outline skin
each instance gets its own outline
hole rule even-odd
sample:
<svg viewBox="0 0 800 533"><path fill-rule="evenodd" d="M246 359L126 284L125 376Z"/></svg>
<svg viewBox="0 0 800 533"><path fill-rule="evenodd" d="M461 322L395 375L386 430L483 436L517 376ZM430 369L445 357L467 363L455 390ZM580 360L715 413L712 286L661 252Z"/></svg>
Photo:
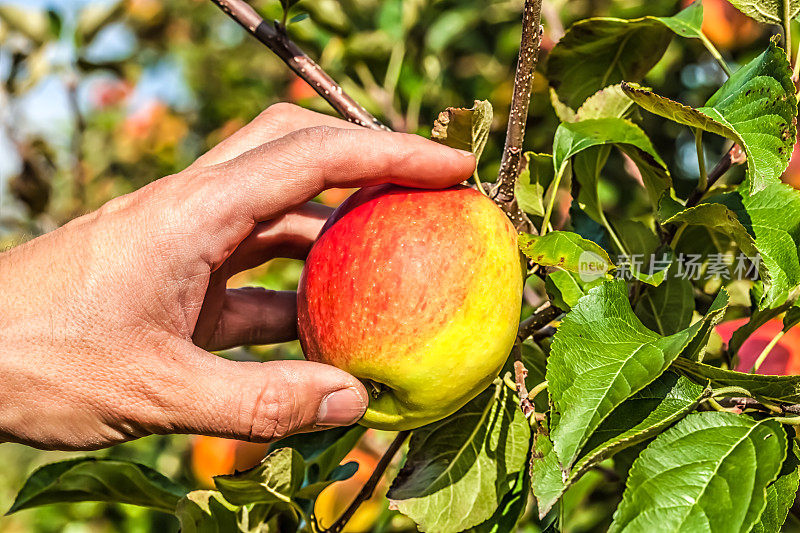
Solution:
<svg viewBox="0 0 800 533"><path fill-rule="evenodd" d="M364 130L343 121L286 104L275 105L178 174L164 177L52 232L0 254L0 439L47 449L96 449L150 434L193 433L267 442L292 433L354 423L367 407L367 393L359 380L332 366L306 361L233 362L207 352L242 344L274 343L296 338L296 293L254 289L225 289L228 277L276 257L304 258L330 212L326 207L308 202L326 187L357 187L387 182L416 187L446 188L467 178L474 171L474 157L412 135Z"/></svg>
<svg viewBox="0 0 800 533"><path fill-rule="evenodd" d="M461 186L444 190L417 190L392 185L360 190L338 209L309 254L298 291L299 336L308 359L334 365L367 382L380 384L381 393L373 398L361 423L369 427L392 430L412 429L452 414L487 387L502 367L516 338L523 281L516 231L503 212L491 200L472 189Z"/></svg>

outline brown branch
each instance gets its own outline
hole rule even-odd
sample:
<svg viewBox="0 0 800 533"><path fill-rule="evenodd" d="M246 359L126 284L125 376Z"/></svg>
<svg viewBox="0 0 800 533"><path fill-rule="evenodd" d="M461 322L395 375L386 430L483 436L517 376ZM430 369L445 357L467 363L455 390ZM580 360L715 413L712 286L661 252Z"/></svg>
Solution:
<svg viewBox="0 0 800 533"><path fill-rule="evenodd" d="M707 186L705 190L695 190L686 202L686 208L695 207L703 197L732 166L745 162L746 158L744 151L738 144L734 144L724 156L719 161L712 170L708 173Z"/></svg>
<svg viewBox="0 0 800 533"><path fill-rule="evenodd" d="M266 21L250 6L242 0L210 0L246 30L273 51L296 74L305 81L343 117L349 121L371 129L384 130L388 129L353 99L315 62L302 51L287 35L284 27L277 22L271 24Z"/></svg>
<svg viewBox="0 0 800 533"><path fill-rule="evenodd" d="M518 344L525 340L539 330L543 328L564 312L547 301L535 314L520 322L518 330L517 340Z"/></svg>
<svg viewBox="0 0 800 533"><path fill-rule="evenodd" d="M521 43L516 68L512 98L508 121L505 144L496 186L492 191L491 196L506 213L517 228L530 231L531 223L517 205L515 197L515 184L520 172L524 137L535 69L537 62L542 33L540 24L542 0L525 0L523 11Z"/></svg>
<svg viewBox="0 0 800 533"><path fill-rule="evenodd" d="M774 410L755 399L746 397L731 397L729 398L716 398L717 402L724 407L734 407L742 410L749 409L755 410L767 413L775 414ZM800 415L800 404L785 405L775 404L781 410L781 414Z"/></svg>
<svg viewBox="0 0 800 533"><path fill-rule="evenodd" d="M535 413L535 408L529 396L525 381L529 372L522 361L521 350L521 343L537 331L545 327L563 312L548 302L547 302L534 314L521 322L518 329L518 333L516 341L512 349L512 354L514 358L514 369L516 389L520 404L520 408L526 418L528 418Z"/></svg>
<svg viewBox="0 0 800 533"><path fill-rule="evenodd" d="M322 533L340 533L358 509L360 505L368 500L372 495L378 483L391 462L392 459L402 446L410 434L410 431L400 431L382 456L369 478L353 501L338 519L328 528L322 530Z"/></svg>

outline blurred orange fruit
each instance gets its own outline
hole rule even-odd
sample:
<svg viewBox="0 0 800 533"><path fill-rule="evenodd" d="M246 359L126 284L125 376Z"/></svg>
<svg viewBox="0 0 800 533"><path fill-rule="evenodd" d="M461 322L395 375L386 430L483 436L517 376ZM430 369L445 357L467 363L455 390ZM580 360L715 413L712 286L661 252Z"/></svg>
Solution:
<svg viewBox="0 0 800 533"><path fill-rule="evenodd" d="M355 475L346 480L336 482L325 488L318 497L315 503L314 512L320 527L330 527L346 509L355 498L372 473L380 458L378 454L366 450L359 446L351 451L341 463L344 464L353 461L357 462L359 466ZM385 482L381 481L370 499L360 505L358 509L342 531L346 533L364 533L369 532L384 508L384 498L388 488Z"/></svg>
<svg viewBox="0 0 800 533"><path fill-rule="evenodd" d="M704 18L702 26L703 33L718 47L724 49L739 48L749 45L763 33L764 27L748 17L735 8L726 0L703 0ZM691 4L694 0L683 0L682 4L685 7Z"/></svg>
<svg viewBox="0 0 800 533"><path fill-rule="evenodd" d="M306 81L299 77L295 76L289 84L287 92L287 97L290 102L297 103L319 96L318 94Z"/></svg>
<svg viewBox="0 0 800 533"><path fill-rule="evenodd" d="M236 471L246 470L255 466L263 459L270 445L206 436L195 436L192 441L191 448L191 466L192 472L197 481L204 487L214 487L213 477L219 475L230 474Z"/></svg>

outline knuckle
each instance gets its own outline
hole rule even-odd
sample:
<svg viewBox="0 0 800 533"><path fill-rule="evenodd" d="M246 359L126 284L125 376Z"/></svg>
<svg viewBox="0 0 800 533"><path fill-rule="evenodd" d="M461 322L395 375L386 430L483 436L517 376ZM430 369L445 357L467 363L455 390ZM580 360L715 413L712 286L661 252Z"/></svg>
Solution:
<svg viewBox="0 0 800 533"><path fill-rule="evenodd" d="M301 108L298 106L290 103L280 102L271 105L264 110L256 117L255 121L263 125L281 124L288 121L295 116Z"/></svg>
<svg viewBox="0 0 800 533"><path fill-rule="evenodd" d="M298 413L301 408L297 401L296 395L291 386L275 386L276 382L273 378L262 383L259 393L250 409L248 439L254 442L263 442L274 441L290 434L299 429L301 420Z"/></svg>

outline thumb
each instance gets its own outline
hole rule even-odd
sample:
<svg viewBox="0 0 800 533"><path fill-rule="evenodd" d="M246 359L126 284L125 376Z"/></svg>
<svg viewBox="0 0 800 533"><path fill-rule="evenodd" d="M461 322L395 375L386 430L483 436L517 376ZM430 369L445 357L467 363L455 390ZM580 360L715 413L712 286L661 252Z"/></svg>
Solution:
<svg viewBox="0 0 800 533"><path fill-rule="evenodd" d="M177 379L186 386L171 389L177 393L170 406L166 432L201 434L259 442L273 441L294 433L353 424L363 416L368 404L368 395L363 385L351 375L333 366L305 361L237 362L221 358L198 349L200 362L190 372L193 376L183 376Z"/></svg>

